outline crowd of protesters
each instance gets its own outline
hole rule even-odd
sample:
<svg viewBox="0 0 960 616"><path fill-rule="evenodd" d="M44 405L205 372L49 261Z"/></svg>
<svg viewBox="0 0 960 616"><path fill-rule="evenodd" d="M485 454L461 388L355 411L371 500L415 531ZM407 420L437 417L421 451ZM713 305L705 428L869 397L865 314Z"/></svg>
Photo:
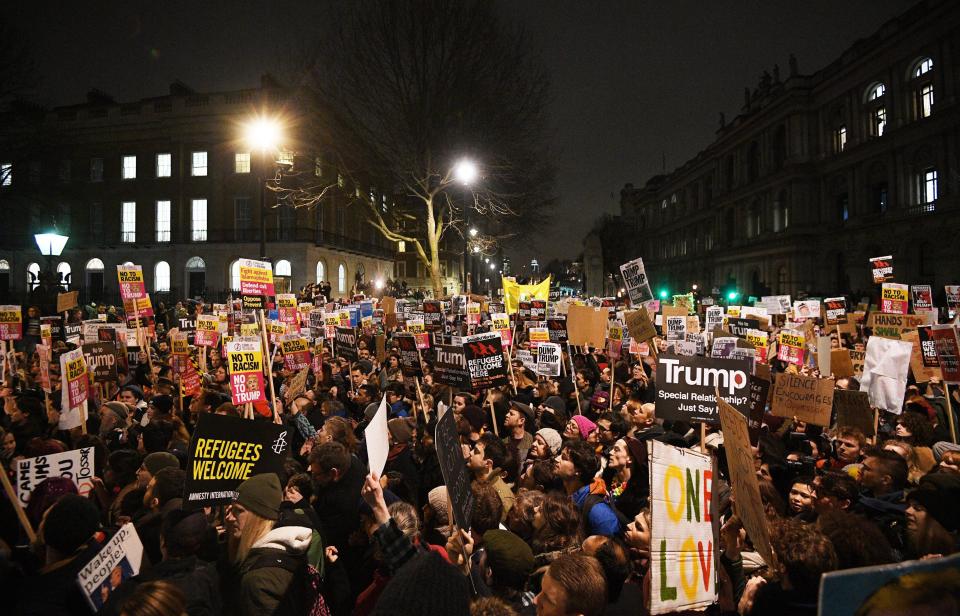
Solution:
<svg viewBox="0 0 960 616"><path fill-rule="evenodd" d="M649 609L651 529L649 453L652 440L724 455L722 431L658 419L656 357L625 353L614 361L600 349L569 347L561 377L538 377L516 360L507 386L483 391L456 391L434 380L429 353L424 353L421 389L403 375L391 330L378 359L373 336L360 336L357 361L332 356L325 344L321 371L310 373L304 391L291 392L294 376L278 356L271 367L280 417L293 439L284 474L257 474L239 485L236 501L225 507L191 508L183 499L189 441L199 414L244 415L231 401L228 375L218 349L209 349L201 393L182 397L171 369L164 324L158 319L156 339L137 365L122 368L81 429L58 430L59 391L46 401L38 386L39 362L32 345L20 345L12 377L4 375L0 462L16 486L16 461L91 446L95 451L94 489L82 496L70 479L49 478L34 488L25 512L38 537L29 545L10 500L0 502L0 576L6 608L17 614L91 614L76 580L89 541L132 521L144 546L145 562L139 575L103 590L104 613L140 616L192 614L542 614L644 614ZM714 480L719 524L718 600L707 612L731 614L815 614L822 573L915 559L937 559L957 552L960 526L960 449L951 443L946 395L960 408L958 389L910 379L900 414L881 412L876 436L843 424L826 428L766 415L754 458L776 563L765 563L739 521L727 476ZM433 441L440 412L454 413L474 502L469 530L456 527ZM930 614L955 614L960 607L959 574L941 576L924 588L903 590L916 607L929 604ZM386 397L390 450L382 475L369 474L364 430ZM254 421L275 421L268 404L256 405ZM867 332L860 326L844 346L863 345ZM773 379L788 368L769 353ZM836 387L859 390L857 378L842 378ZM899 613L882 603L875 613ZM518 328L516 346L529 345Z"/></svg>

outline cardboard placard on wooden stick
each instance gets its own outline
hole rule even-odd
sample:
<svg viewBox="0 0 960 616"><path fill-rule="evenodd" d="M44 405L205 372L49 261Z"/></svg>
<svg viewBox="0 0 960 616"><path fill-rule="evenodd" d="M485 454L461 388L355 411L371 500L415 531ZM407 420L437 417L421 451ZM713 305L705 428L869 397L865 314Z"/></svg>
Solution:
<svg viewBox="0 0 960 616"><path fill-rule="evenodd" d="M834 384L834 378L823 379L797 374L784 373L777 376L773 386L772 394L771 415L789 418L796 417L801 421L825 427L829 427L833 402Z"/></svg>
<svg viewBox="0 0 960 616"><path fill-rule="evenodd" d="M567 318L568 339L570 344L580 346L591 346L595 348L604 348L607 333L608 311L604 309L597 309L593 307L572 305L569 310Z"/></svg>

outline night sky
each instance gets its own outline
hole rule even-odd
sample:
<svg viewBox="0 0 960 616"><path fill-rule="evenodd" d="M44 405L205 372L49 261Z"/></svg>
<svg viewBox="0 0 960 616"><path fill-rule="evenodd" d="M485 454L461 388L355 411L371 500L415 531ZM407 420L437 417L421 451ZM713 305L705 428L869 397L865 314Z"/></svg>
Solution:
<svg viewBox="0 0 960 616"><path fill-rule="evenodd" d="M712 142L722 110L730 122L742 106L744 87L756 87L760 73L778 63L785 78L789 53L795 53L801 73L812 73L835 59L843 50L913 4L906 0L622 1L518 0L508 3L507 14L523 22L539 43L554 83L552 110L560 203L552 226L544 229L535 246L510 250L516 268L535 256L543 263L554 257L576 257L583 237L599 214L618 211L619 190L627 181L641 186L651 175L676 168ZM166 0L159 2L62 2L8 3L4 10L30 37L41 80L34 99L51 105L81 102L94 86L124 101L165 94L170 83L178 78L201 92L258 86L260 74L270 72L285 80L295 79L296 69L289 65L320 14L315 1L255 2Z"/></svg>

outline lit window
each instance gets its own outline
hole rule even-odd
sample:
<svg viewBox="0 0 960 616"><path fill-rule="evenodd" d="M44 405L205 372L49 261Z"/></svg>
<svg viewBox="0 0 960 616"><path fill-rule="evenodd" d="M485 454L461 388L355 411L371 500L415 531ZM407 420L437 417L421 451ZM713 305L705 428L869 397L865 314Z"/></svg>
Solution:
<svg viewBox="0 0 960 616"><path fill-rule="evenodd" d="M932 112L932 108L934 101L934 96L933 85L928 83L921 87L918 93L917 108L918 118L926 118L930 116Z"/></svg>
<svg viewBox="0 0 960 616"><path fill-rule="evenodd" d="M192 152L192 159L191 176L207 176L208 167L207 164L207 151Z"/></svg>
<svg viewBox="0 0 960 616"><path fill-rule="evenodd" d="M338 292L342 293L346 292L346 267L341 263L338 267Z"/></svg>
<svg viewBox="0 0 960 616"><path fill-rule="evenodd" d="M40 268L38 263L34 262L28 265L27 270L27 285L28 291L32 291L39 286L39 280Z"/></svg>
<svg viewBox="0 0 960 616"><path fill-rule="evenodd" d="M885 85L882 83L876 83L868 89L867 98L868 101L872 101L877 99L881 97L885 94Z"/></svg>
<svg viewBox="0 0 960 616"><path fill-rule="evenodd" d="M170 265L165 261L160 261L155 265L154 274L154 291L159 293L162 292L169 292L171 283L170 278Z"/></svg>
<svg viewBox="0 0 960 616"><path fill-rule="evenodd" d="M316 177L323 177L323 161L321 157L315 157L314 163L315 163L314 173Z"/></svg>
<svg viewBox="0 0 960 616"><path fill-rule="evenodd" d="M156 201L156 242L171 242L171 201Z"/></svg>
<svg viewBox="0 0 960 616"><path fill-rule="evenodd" d="M58 280L60 281L60 284L65 290L69 290L69 284L70 284L72 268L68 262L60 262L57 267Z"/></svg>
<svg viewBox="0 0 960 616"><path fill-rule="evenodd" d="M405 253L405 241L401 240L397 242L397 252L401 253Z"/></svg>
<svg viewBox="0 0 960 616"><path fill-rule="evenodd" d="M102 272L105 268L104 264L102 260L98 258L92 258L86 263L85 270L89 272Z"/></svg>
<svg viewBox="0 0 960 616"><path fill-rule="evenodd" d="M13 177L12 168L12 163L0 163L0 185L5 186L11 186Z"/></svg>
<svg viewBox="0 0 960 616"><path fill-rule="evenodd" d="M136 202L123 202L121 216L121 241L127 243L132 243L136 241Z"/></svg>
<svg viewBox="0 0 960 616"><path fill-rule="evenodd" d="M90 182L103 182L103 158L91 158L90 163Z"/></svg>
<svg viewBox="0 0 960 616"><path fill-rule="evenodd" d="M931 58L927 57L921 59L914 65L913 74L913 78L919 77L929 72L933 69L933 62Z"/></svg>
<svg viewBox="0 0 960 616"><path fill-rule="evenodd" d="M156 177L160 178L167 177L171 177L172 165L172 156L168 153L164 153L156 155Z"/></svg>
<svg viewBox="0 0 960 616"><path fill-rule="evenodd" d="M207 199L193 199L191 210L191 237L192 241L207 241Z"/></svg>
<svg viewBox="0 0 960 616"><path fill-rule="evenodd" d="M232 291L240 291L240 264L238 259L232 263L230 270L230 287Z"/></svg>
<svg viewBox="0 0 960 616"><path fill-rule="evenodd" d="M291 166L294 164L294 151L284 150L278 153L277 162L279 164Z"/></svg>
<svg viewBox="0 0 960 616"><path fill-rule="evenodd" d="M291 263L287 260L281 260L276 263L274 275L279 276L283 276L287 277L291 276Z"/></svg>
<svg viewBox="0 0 960 616"><path fill-rule="evenodd" d="M834 131L834 151L838 153L844 151L847 141L847 132L845 126L842 126Z"/></svg>
<svg viewBox="0 0 960 616"><path fill-rule="evenodd" d="M936 169L931 168L922 172L920 176L919 196L921 204L932 204L938 199L938 173Z"/></svg>
<svg viewBox="0 0 960 616"><path fill-rule="evenodd" d="M137 171L136 166L136 156L122 156L122 179L135 179Z"/></svg>
<svg viewBox="0 0 960 616"><path fill-rule="evenodd" d="M251 169L251 160L249 152L237 152L235 155L235 173L242 174L250 173Z"/></svg>
<svg viewBox="0 0 960 616"><path fill-rule="evenodd" d="M325 279L325 266L323 261L318 261L316 267L316 283L318 284L322 283Z"/></svg>
<svg viewBox="0 0 960 616"><path fill-rule="evenodd" d="M887 116L885 107L878 107L873 111L872 118L872 131L873 135L878 137L883 135L885 131Z"/></svg>

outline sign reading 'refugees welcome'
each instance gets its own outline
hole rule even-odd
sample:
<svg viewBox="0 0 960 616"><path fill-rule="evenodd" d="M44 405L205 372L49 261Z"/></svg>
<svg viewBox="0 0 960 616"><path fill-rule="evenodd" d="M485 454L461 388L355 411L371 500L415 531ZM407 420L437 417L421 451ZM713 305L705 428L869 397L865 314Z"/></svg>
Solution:
<svg viewBox="0 0 960 616"><path fill-rule="evenodd" d="M268 472L282 473L289 441L286 427L276 424L202 412L198 419L188 454L187 477L185 489L187 501L198 506L231 502L236 498L236 489L240 483L256 474Z"/></svg>
<svg viewBox="0 0 960 616"><path fill-rule="evenodd" d="M671 355L664 353L659 356L658 366L657 417L668 420L719 424L715 393L715 388L719 390L724 400L743 414L748 415L750 407L750 393L749 386L750 364L749 360L717 359L694 356Z"/></svg>

